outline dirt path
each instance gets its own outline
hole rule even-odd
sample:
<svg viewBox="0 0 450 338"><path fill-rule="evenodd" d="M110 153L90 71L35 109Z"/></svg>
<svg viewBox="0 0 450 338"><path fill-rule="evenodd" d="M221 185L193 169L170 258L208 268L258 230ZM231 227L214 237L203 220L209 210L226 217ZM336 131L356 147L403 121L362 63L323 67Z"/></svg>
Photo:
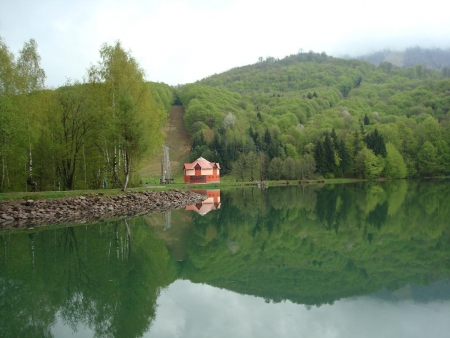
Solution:
<svg viewBox="0 0 450 338"><path fill-rule="evenodd" d="M189 158L190 145L191 143L189 134L185 126L183 118L185 112L183 106L172 106L170 112L169 118L167 123L163 130L166 134L165 145L169 147L169 152L172 174L174 176L178 176L182 175L183 163L187 162ZM161 162L162 150L161 153L148 161L140 171L140 176L145 180L154 177L159 177L161 170ZM148 182L153 184L154 182Z"/></svg>

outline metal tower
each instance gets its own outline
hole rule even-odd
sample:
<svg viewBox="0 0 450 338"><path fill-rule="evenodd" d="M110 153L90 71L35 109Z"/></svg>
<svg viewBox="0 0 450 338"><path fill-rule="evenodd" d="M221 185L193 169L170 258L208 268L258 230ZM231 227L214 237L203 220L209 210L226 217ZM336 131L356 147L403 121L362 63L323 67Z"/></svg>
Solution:
<svg viewBox="0 0 450 338"><path fill-rule="evenodd" d="M163 146L163 154L161 162L161 183L173 183L173 179L172 179L170 163L169 152L169 147L165 146Z"/></svg>

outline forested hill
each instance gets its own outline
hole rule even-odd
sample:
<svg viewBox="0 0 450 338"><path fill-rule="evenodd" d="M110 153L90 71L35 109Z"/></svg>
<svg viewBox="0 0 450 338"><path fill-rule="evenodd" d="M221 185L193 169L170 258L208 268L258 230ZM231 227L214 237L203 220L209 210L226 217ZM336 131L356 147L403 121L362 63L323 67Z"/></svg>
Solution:
<svg viewBox="0 0 450 338"><path fill-rule="evenodd" d="M450 78L440 71L430 71L420 65L403 69L390 63L382 63L378 66L362 60L346 60L311 52L292 55L280 60L270 57L248 66L233 69L181 87L178 94L186 109L185 119L186 125L192 136L192 159L201 156L221 163L224 173L232 172L239 179L291 179L308 178L318 175L328 177L349 175L366 178L432 176L447 173L450 161L449 113L450 107Z"/></svg>
<svg viewBox="0 0 450 338"><path fill-rule="evenodd" d="M412 47L402 51L394 51L387 49L356 57L358 59L368 61L378 66L383 62L389 62L399 67L406 68L413 66L420 65L427 69L441 70L446 73L450 71L450 49L447 50L438 48L433 49L429 49L417 47Z"/></svg>

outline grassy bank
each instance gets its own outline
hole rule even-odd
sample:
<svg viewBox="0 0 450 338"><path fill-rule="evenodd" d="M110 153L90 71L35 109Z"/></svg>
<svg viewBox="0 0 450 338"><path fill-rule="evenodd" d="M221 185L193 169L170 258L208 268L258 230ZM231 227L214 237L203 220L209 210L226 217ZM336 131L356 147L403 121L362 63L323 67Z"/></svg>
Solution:
<svg viewBox="0 0 450 338"><path fill-rule="evenodd" d="M96 190L84 190L62 191L23 192L16 192L0 193L0 202L29 199L46 199L72 197L82 195L98 194L103 195L112 195L125 194L119 189L100 189ZM181 190L190 189L188 190L195 189L201 190L210 189L225 189L228 187L251 186L256 186L256 181L237 181L233 178L227 177L221 179L221 183L205 184L191 184L179 183L181 180L169 185L147 185L128 189L128 191L136 192L152 190L153 191L163 191L171 189L177 189ZM362 181L355 179L342 179L338 179L291 181L284 180L276 181L269 181L263 182L268 186L296 185L303 184L341 184Z"/></svg>

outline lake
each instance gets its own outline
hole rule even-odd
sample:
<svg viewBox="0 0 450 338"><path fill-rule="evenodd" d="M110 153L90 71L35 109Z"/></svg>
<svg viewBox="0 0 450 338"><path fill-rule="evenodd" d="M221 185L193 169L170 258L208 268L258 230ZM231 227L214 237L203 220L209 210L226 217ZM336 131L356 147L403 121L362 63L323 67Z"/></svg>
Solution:
<svg viewBox="0 0 450 338"><path fill-rule="evenodd" d="M449 337L450 327L450 180L423 180L419 181L368 182L340 185L271 187L263 190L251 187L209 191L206 203L164 213L117 221L107 221L86 225L55 227L0 233L0 337L7 337L359 337Z"/></svg>

